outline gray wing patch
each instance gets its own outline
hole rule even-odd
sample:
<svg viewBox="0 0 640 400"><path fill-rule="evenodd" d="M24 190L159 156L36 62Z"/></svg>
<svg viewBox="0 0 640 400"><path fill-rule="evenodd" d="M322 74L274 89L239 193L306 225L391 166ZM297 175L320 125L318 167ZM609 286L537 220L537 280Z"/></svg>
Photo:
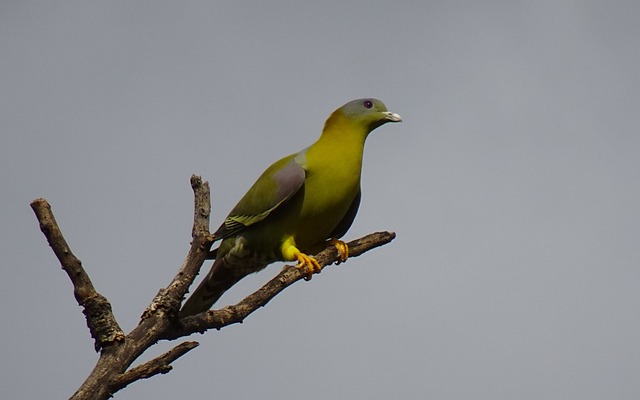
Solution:
<svg viewBox="0 0 640 400"><path fill-rule="evenodd" d="M283 202L291 198L300 188L304 183L306 176L305 170L292 158L284 167L275 173L273 179L278 183L278 188L275 201L277 202L271 209L275 208Z"/></svg>
<svg viewBox="0 0 640 400"><path fill-rule="evenodd" d="M221 226L213 235L221 239L235 234L264 219L272 212L295 195L304 183L306 175L304 168L299 165L292 155L275 163L266 170L234 208Z"/></svg>

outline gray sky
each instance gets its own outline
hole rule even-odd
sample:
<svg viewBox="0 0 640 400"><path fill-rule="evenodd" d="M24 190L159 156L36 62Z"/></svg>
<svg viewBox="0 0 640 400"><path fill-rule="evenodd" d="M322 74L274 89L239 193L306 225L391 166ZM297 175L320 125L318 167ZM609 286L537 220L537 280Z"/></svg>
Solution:
<svg viewBox="0 0 640 400"><path fill-rule="evenodd" d="M368 138L363 175L363 203L348 240L379 229L397 231L396 242L290 288L241 325L192 337L202 345L175 363L175 371L126 388L116 399L204 397L307 399L636 399L640 394L640 74L640 2L349 2L138 2L4 1L0 6L0 253L5 267L1 284L0 398L65 398L72 394L92 368L97 357L69 282L39 230L28 203L38 197L47 197L74 252L80 257L99 291L110 299L120 323L128 332L159 288L171 281L189 246L192 211L191 173L199 174L212 184L213 229L268 164L313 142L330 112L351 99L375 95L406 120L403 124L383 126ZM237 301L278 272L278 264L236 286L218 305ZM176 344L163 343L144 360Z"/></svg>

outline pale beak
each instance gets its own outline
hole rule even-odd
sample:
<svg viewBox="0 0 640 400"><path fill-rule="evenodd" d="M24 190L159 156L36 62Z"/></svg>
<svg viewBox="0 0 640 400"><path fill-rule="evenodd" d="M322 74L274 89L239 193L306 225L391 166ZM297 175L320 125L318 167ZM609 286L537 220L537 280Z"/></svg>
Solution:
<svg viewBox="0 0 640 400"><path fill-rule="evenodd" d="M385 112L385 119L390 122L402 122L402 117L398 114L391 112Z"/></svg>

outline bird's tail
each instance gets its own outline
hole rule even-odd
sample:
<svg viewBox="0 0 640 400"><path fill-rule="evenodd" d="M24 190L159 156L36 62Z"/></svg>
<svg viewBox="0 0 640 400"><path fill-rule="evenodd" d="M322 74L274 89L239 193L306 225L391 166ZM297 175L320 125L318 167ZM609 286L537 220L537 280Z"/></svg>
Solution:
<svg viewBox="0 0 640 400"><path fill-rule="evenodd" d="M209 310L218 299L228 290L240 280L243 276L236 276L233 272L233 268L228 268L225 264L224 257L215 259L210 271L190 297L187 300L181 309L179 314L180 318L200 313Z"/></svg>

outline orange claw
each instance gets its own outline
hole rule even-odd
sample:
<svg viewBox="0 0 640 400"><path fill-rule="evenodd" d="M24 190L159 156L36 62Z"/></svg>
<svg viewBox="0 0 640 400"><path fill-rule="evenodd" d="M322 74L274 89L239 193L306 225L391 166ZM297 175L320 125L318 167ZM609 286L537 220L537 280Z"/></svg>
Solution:
<svg viewBox="0 0 640 400"><path fill-rule="evenodd" d="M315 258L309 256L300 252L295 255L298 261L297 269L301 269L308 266L308 272L304 279L308 281L312 279L312 274L321 272L321 267Z"/></svg>
<svg viewBox="0 0 640 400"><path fill-rule="evenodd" d="M329 239L328 244L335 246L337 250L338 254L338 259L337 264L344 262L348 259L349 255L349 250L348 246L344 241L337 239Z"/></svg>

